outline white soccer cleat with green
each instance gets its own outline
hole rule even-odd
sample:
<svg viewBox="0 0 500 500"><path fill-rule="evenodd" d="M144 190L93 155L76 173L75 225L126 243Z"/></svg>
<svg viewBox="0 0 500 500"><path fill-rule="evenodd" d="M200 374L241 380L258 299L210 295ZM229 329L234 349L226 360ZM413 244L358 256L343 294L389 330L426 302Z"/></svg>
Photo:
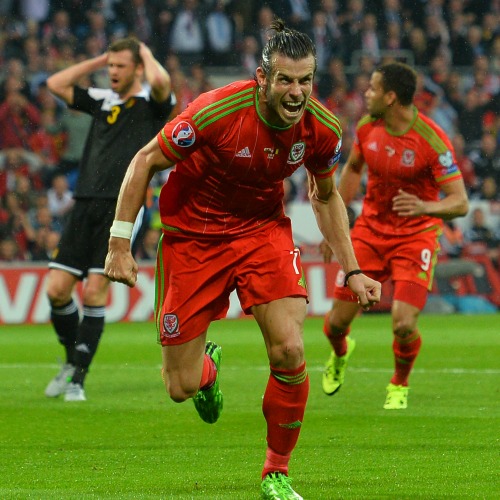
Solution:
<svg viewBox="0 0 500 500"><path fill-rule="evenodd" d="M75 369L74 365L68 364L63 364L61 368L59 373L50 381L45 390L45 395L48 397L57 397L65 393L68 386L74 373Z"/></svg>
<svg viewBox="0 0 500 500"><path fill-rule="evenodd" d="M76 383L70 382L66 390L64 400L67 402L71 402L86 401L86 398L84 389L81 385Z"/></svg>

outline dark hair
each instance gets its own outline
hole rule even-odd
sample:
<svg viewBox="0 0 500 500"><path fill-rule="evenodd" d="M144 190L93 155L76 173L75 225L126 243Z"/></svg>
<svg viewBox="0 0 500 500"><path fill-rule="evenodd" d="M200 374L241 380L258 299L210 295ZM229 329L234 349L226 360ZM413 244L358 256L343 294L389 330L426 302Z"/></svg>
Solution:
<svg viewBox="0 0 500 500"><path fill-rule="evenodd" d="M127 37L115 41L109 46L108 51L113 52L118 52L128 50L132 53L133 59L135 64L141 64L143 63L142 59L140 55L140 43L138 39L134 37Z"/></svg>
<svg viewBox="0 0 500 500"><path fill-rule="evenodd" d="M415 70L406 64L399 62L393 62L381 66L375 70L382 75L382 79L381 83L385 92L394 91L401 105L406 106L412 103L416 89L417 79L417 75Z"/></svg>
<svg viewBox="0 0 500 500"><path fill-rule="evenodd" d="M274 31L273 35L267 42L262 51L261 66L267 76L271 75L272 67L272 55L279 54L296 61L307 57L311 55L314 56L315 66L314 70L316 71L316 50L314 45L309 36L304 33L286 27L284 21L276 17L271 24L268 31Z"/></svg>

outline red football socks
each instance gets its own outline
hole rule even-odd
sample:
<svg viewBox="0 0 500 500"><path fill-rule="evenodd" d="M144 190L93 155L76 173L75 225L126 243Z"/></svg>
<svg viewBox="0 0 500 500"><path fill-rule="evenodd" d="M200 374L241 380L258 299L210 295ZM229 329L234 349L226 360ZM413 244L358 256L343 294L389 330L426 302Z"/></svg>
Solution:
<svg viewBox="0 0 500 500"><path fill-rule="evenodd" d="M408 384L408 379L416 358L420 350L421 344L422 343L420 334L418 330L415 330L410 336L403 340L396 337L393 342L393 349L395 360L395 373L391 380L391 384L407 386Z"/></svg>
<svg viewBox="0 0 500 500"><path fill-rule="evenodd" d="M337 357L344 356L347 352L347 343L346 338L350 331L350 327L347 327L344 331L340 332L332 332L332 328L329 321L329 317L330 313L328 312L325 317L324 321L323 330L324 333L328 339Z"/></svg>
<svg viewBox="0 0 500 500"><path fill-rule="evenodd" d="M277 471L287 474L290 455L296 444L299 436L309 391L309 379L304 362L300 367L294 370L279 369L272 367L263 401L263 411L267 424L267 440L268 446L265 463L262 473L263 479L268 473Z"/></svg>
<svg viewBox="0 0 500 500"><path fill-rule="evenodd" d="M214 384L216 377L217 372L214 361L205 353L204 358L202 376L200 382L200 390L205 390L209 388Z"/></svg>

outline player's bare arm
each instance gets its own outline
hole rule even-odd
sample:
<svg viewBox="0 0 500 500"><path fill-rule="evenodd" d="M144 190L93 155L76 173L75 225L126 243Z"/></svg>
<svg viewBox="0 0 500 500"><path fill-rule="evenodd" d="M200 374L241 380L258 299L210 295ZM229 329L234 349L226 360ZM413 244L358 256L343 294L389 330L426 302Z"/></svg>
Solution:
<svg viewBox="0 0 500 500"><path fill-rule="evenodd" d="M322 179L309 175L309 195L318 225L326 241L335 255L340 265L346 274L359 269L350 238L347 212L343 201L336 187L332 177ZM358 296L360 305L365 309L380 301L381 289L380 283L361 273L350 276L347 283L351 290Z"/></svg>
<svg viewBox="0 0 500 500"><path fill-rule="evenodd" d="M443 198L437 201L429 201L423 200L416 195L400 190L398 194L393 199L393 210L403 217L418 217L424 215L434 216L446 220L465 215L468 211L469 205L467 194L463 180L461 179L444 184L441 188L444 194Z"/></svg>
<svg viewBox="0 0 500 500"><path fill-rule="evenodd" d="M106 67L108 57L107 52L94 58L83 61L58 72L50 76L47 80L47 85L50 91L69 105L73 105L74 95L73 88L82 77L88 74L90 74L102 68Z"/></svg>
<svg viewBox="0 0 500 500"><path fill-rule="evenodd" d="M133 224L144 201L148 185L155 173L173 166L173 163L166 159L158 145L156 138L154 138L135 155L128 168L119 193L115 215L115 220L120 223ZM110 236L104 274L112 281L116 281L132 287L136 284L138 267L131 253L130 238L115 236Z"/></svg>
<svg viewBox="0 0 500 500"><path fill-rule="evenodd" d="M142 41L140 44L140 55L143 62L145 78L151 86L151 94L156 102L163 102L170 97L171 89L171 82L169 74L161 64L156 60L151 51Z"/></svg>

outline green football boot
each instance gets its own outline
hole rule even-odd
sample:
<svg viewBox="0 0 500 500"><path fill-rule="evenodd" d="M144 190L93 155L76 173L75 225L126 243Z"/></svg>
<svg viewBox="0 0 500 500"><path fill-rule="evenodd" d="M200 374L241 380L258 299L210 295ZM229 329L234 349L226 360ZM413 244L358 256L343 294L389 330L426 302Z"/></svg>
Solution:
<svg viewBox="0 0 500 500"><path fill-rule="evenodd" d="M221 347L209 340L206 344L205 352L213 361L216 367L217 372L215 381L212 386L204 390L199 390L193 399L195 407L202 420L211 424L217 421L223 408L223 395L219 388L219 380L221 357Z"/></svg>
<svg viewBox="0 0 500 500"><path fill-rule="evenodd" d="M303 500L303 497L301 496L292 489L291 485L292 479L280 472L274 472L267 475L261 483L262 498L266 500Z"/></svg>
<svg viewBox="0 0 500 500"><path fill-rule="evenodd" d="M407 402L409 387L390 383L389 384L386 389L387 391L387 395L383 409L395 409L395 410L407 408Z"/></svg>
<svg viewBox="0 0 500 500"><path fill-rule="evenodd" d="M332 351L329 359L326 364L324 374L323 372L322 385L323 391L328 395L333 395L338 391L344 382L346 367L347 369L347 362L355 348L355 340L349 337L346 337L347 347L347 353L343 356L336 356L335 352Z"/></svg>

